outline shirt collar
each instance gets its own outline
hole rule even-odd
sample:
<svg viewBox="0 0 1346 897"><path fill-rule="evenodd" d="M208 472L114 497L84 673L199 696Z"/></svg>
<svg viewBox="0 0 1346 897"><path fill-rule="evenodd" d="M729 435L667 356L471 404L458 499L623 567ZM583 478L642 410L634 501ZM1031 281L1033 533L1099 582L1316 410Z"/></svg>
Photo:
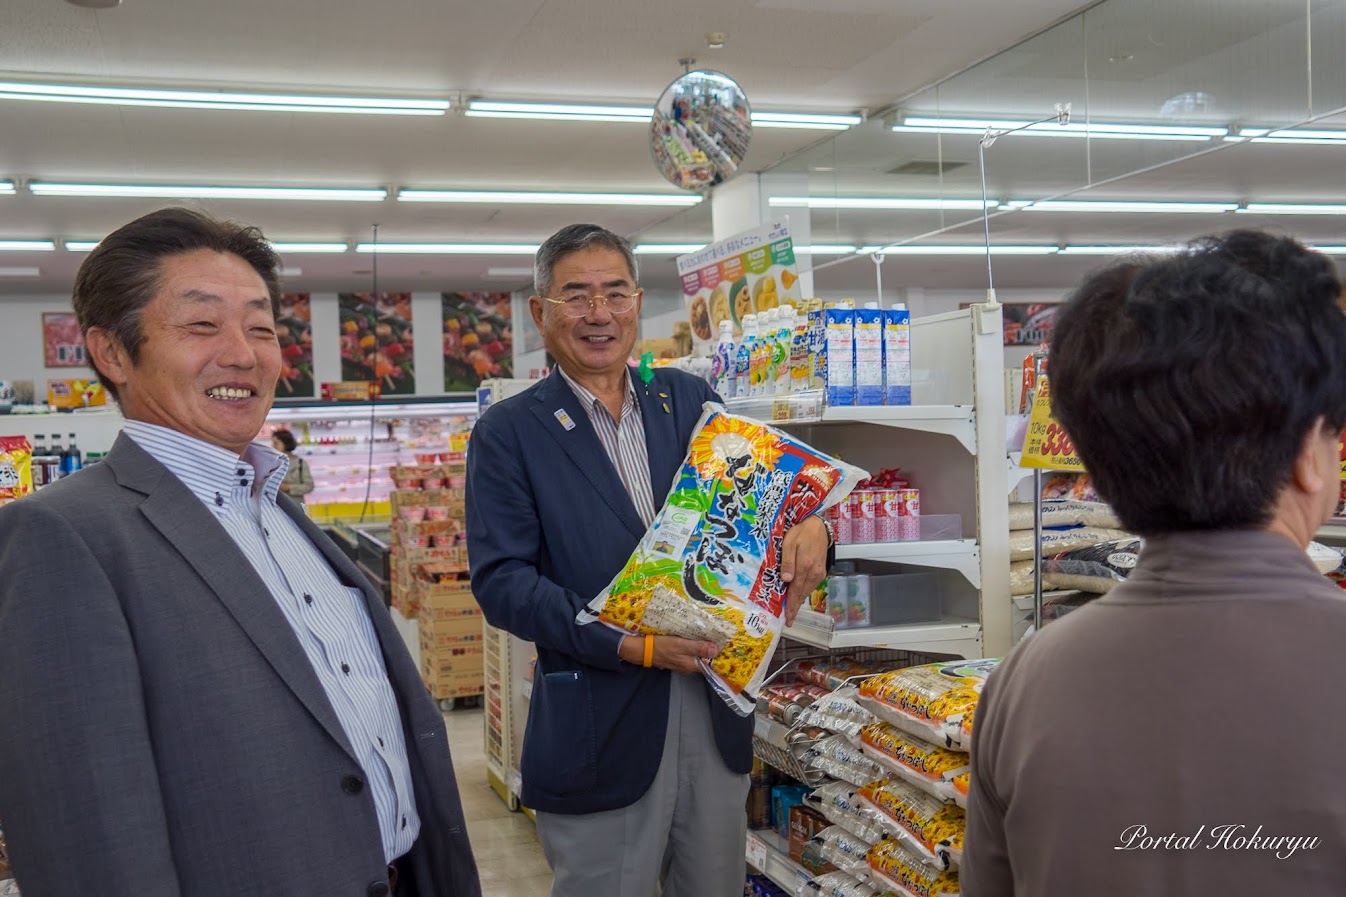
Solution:
<svg viewBox="0 0 1346 897"><path fill-rule="evenodd" d="M142 421L126 420L122 430L148 453L167 468L202 501L212 507L225 507L229 502L249 497L259 471L266 471L262 495L270 502L275 503L280 485L288 468L289 460L281 453L260 443L251 443L241 457L228 450L175 430Z"/></svg>
<svg viewBox="0 0 1346 897"><path fill-rule="evenodd" d="M597 396L569 376L565 370L558 364L557 369L580 401L585 410L592 417L597 407L605 407ZM623 415L639 408L634 384L629 366L624 366L624 373L626 380L626 390L623 403Z"/></svg>

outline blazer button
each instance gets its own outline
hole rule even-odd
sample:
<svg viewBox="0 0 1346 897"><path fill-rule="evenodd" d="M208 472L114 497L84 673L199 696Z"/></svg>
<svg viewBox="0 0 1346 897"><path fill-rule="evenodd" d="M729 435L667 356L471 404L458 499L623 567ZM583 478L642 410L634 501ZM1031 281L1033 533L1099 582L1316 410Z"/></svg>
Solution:
<svg viewBox="0 0 1346 897"><path fill-rule="evenodd" d="M375 881L370 884L367 889L367 893L368 897L388 897L390 891L388 883L384 881Z"/></svg>
<svg viewBox="0 0 1346 897"><path fill-rule="evenodd" d="M349 775L342 778L341 782L341 786L344 792L353 795L361 794L364 784L363 780L357 776L353 775Z"/></svg>

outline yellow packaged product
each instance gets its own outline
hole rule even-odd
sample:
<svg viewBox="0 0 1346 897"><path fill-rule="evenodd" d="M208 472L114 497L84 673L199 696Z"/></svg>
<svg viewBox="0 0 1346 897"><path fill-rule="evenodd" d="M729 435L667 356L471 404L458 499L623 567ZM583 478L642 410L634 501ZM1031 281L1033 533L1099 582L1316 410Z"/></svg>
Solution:
<svg viewBox="0 0 1346 897"><path fill-rule="evenodd" d="M964 810L941 800L902 780L893 779L873 782L861 788L857 795L862 804L878 814L886 831L891 832L908 847L921 855L925 861L947 869L958 865L962 857L966 820Z"/></svg>
<svg viewBox="0 0 1346 897"><path fill-rule="evenodd" d="M14 437L0 437L0 504L29 495L33 490L32 469L31 465L32 457L31 445L25 435Z"/></svg>
<svg viewBox="0 0 1346 897"><path fill-rule="evenodd" d="M953 799L958 806L966 809L970 785L970 771L959 774L952 779L953 791Z"/></svg>
<svg viewBox="0 0 1346 897"><path fill-rule="evenodd" d="M909 733L959 751L969 751L971 742L971 718L987 678L1001 661L997 658L971 661L957 661L906 668L870 678L860 685L861 703L883 720Z"/></svg>
<svg viewBox="0 0 1346 897"><path fill-rule="evenodd" d="M886 769L924 791L942 800L954 800L953 778L969 770L967 755L945 749L898 729L887 723L879 722L865 727L860 733L862 750Z"/></svg>
<svg viewBox="0 0 1346 897"><path fill-rule="evenodd" d="M842 501L866 472L821 453L786 433L753 420L732 415L719 405L707 402L667 500L621 572L577 617L578 624L601 622L626 633L676 636L709 641L720 649L713 659L701 662L701 670L722 699L741 716L750 715L782 631L787 584L780 580L783 539L792 526Z"/></svg>
<svg viewBox="0 0 1346 897"><path fill-rule="evenodd" d="M919 854L913 852L896 839L889 839L876 845L867 853L867 860L874 877L873 881L878 887L889 888L902 897L959 897L961 890L957 870L946 870L926 864Z"/></svg>

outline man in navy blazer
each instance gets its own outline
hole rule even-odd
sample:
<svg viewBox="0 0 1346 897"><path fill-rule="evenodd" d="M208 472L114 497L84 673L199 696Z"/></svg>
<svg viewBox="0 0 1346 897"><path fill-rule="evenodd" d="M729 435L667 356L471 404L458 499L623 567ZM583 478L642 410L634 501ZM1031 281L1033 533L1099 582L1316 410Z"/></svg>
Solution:
<svg viewBox="0 0 1346 897"><path fill-rule="evenodd" d="M742 892L744 866L745 810L753 726L712 693L696 663L715 654L711 643L656 636L651 664L644 664L643 640L599 624L579 625L575 617L624 565L670 490L705 402L720 401L704 381L673 369L658 369L648 384L633 377L628 362L636 337L641 300L635 259L626 240L598 226L582 224L566 227L544 242L537 255L531 313L558 368L539 384L486 410L474 430L468 457L467 526L474 592L489 622L537 644L538 661L522 757L523 803L537 811L538 834L554 873L553 897L652 897L660 886L665 897L728 897ZM831 535L822 520L812 517L786 535L781 575L790 584L786 613L790 619L824 574Z"/></svg>

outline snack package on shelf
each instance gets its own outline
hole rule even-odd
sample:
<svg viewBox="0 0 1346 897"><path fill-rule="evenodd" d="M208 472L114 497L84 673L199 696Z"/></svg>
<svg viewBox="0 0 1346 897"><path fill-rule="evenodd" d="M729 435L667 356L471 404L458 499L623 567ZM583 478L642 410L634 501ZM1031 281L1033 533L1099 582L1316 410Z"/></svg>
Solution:
<svg viewBox="0 0 1346 897"><path fill-rule="evenodd" d="M882 720L918 737L957 751L970 750L972 713L979 699L987 678L1001 662L999 658L970 661L956 661L912 667L872 677L860 685L860 703Z"/></svg>
<svg viewBox="0 0 1346 897"><path fill-rule="evenodd" d="M800 717L801 725L814 726L845 735L853 740L858 739L860 730L877 719L874 714L859 703L860 687L848 684L829 695L816 701L804 710Z"/></svg>
<svg viewBox="0 0 1346 897"><path fill-rule="evenodd" d="M1042 511L1042 526L1046 528L1061 528L1082 526L1119 529L1121 525L1110 505L1102 502L1088 502L1073 500L1045 500L1041 503ZM1034 526L1035 505L1031 502L1016 502L1009 505L1009 530L1014 531L1031 531Z"/></svg>
<svg viewBox="0 0 1346 897"><path fill-rule="evenodd" d="M1085 548L1105 542L1137 538L1133 535L1120 530L1098 527L1085 527L1065 530L1043 530L1040 548L1041 555L1045 557ZM1010 532L1009 537L1010 561L1032 560L1037 547L1032 530Z"/></svg>
<svg viewBox="0 0 1346 897"><path fill-rule="evenodd" d="M842 871L852 875L868 873L867 854L872 845L861 840L841 826L832 825L820 832L814 839L819 846L822 857Z"/></svg>
<svg viewBox="0 0 1346 897"><path fill-rule="evenodd" d="M702 664L702 671L723 700L743 717L750 714L783 628L785 584L778 579L784 533L800 521L844 499L866 472L817 452L795 438L768 426L729 414L723 407L707 402L668 500L622 570L576 619L581 624L601 622L624 632L709 640L720 648L715 658Z"/></svg>
<svg viewBox="0 0 1346 897"><path fill-rule="evenodd" d="M1127 578L1136 565L1142 540L1131 538L1102 543L1058 554L1044 562L1044 570L1049 571L1052 578L1059 588L1098 593L1105 593Z"/></svg>
<svg viewBox="0 0 1346 897"><path fill-rule="evenodd" d="M944 802L902 780L890 779L868 783L857 792L857 799L881 818L884 831L904 842L907 847L920 854L924 862L946 868L957 866L962 858L966 822L965 811L958 806Z"/></svg>
<svg viewBox="0 0 1346 897"><path fill-rule="evenodd" d="M1088 473L1054 472L1044 476L1041 498L1049 500L1056 499L1069 499L1086 502L1104 502L1093 485Z"/></svg>
<svg viewBox="0 0 1346 897"><path fill-rule="evenodd" d="M869 758L844 735L838 734L829 737L813 745L803 756L802 760L809 767L820 770L832 778L859 786L883 776L883 772L879 765Z"/></svg>
<svg viewBox="0 0 1346 897"><path fill-rule="evenodd" d="M909 849L896 839L890 839L882 842L869 850L867 859L873 876L872 883L882 888L888 888L901 897L959 897L961 891L957 872L926 864L920 854Z"/></svg>
<svg viewBox="0 0 1346 897"><path fill-rule="evenodd" d="M879 722L864 728L861 732L862 749L882 766L897 776L942 800L955 800L954 778L968 770L968 754L947 750L901 730L885 722Z"/></svg>
<svg viewBox="0 0 1346 897"><path fill-rule="evenodd" d="M26 436L0 437L0 504L29 495L33 490L32 465L32 448Z"/></svg>
<svg viewBox="0 0 1346 897"><path fill-rule="evenodd" d="M868 845L877 843L884 838L885 832L878 826L856 797L857 789L846 782L833 782L814 789L805 799L806 805L817 810L830 822L843 828L856 838Z"/></svg>
<svg viewBox="0 0 1346 897"><path fill-rule="evenodd" d="M878 892L847 873L838 871L819 876L803 885L798 893L803 897L874 897Z"/></svg>
<svg viewBox="0 0 1346 897"><path fill-rule="evenodd" d="M769 879L762 875L750 875L745 879L744 897L795 897L789 893L782 889Z"/></svg>

